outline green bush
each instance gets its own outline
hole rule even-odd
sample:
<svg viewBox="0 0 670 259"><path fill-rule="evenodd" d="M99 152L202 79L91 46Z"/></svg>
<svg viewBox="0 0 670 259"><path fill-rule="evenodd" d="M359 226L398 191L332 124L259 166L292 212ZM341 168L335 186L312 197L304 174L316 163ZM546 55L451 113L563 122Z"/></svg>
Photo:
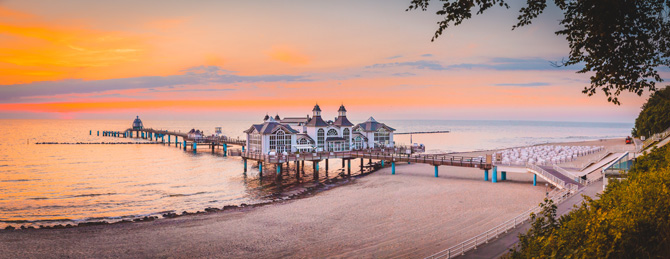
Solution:
<svg viewBox="0 0 670 259"><path fill-rule="evenodd" d="M670 253L670 149L666 146L639 158L631 170L622 181L614 180L610 181L606 191L601 194L599 200L586 199L586 201L569 213L555 220L555 207L550 201L543 204L544 211L535 218L531 228L526 234L519 234L520 241L516 249L511 251L504 257L511 258L546 258L550 257L561 258L569 257L580 258L667 258Z"/></svg>

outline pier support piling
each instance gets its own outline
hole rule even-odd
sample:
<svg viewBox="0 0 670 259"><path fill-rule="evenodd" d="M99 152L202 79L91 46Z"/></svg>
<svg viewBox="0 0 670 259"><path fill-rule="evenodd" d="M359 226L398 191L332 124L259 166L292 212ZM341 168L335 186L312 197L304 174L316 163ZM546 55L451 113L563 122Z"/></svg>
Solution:
<svg viewBox="0 0 670 259"><path fill-rule="evenodd" d="M395 175L395 163L393 160L392 165L392 175Z"/></svg>
<svg viewBox="0 0 670 259"><path fill-rule="evenodd" d="M537 176L535 173L533 176L533 186L537 186Z"/></svg>
<svg viewBox="0 0 670 259"><path fill-rule="evenodd" d="M437 179L438 176L438 165L435 165L434 168L434 174Z"/></svg>
<svg viewBox="0 0 670 259"><path fill-rule="evenodd" d="M505 181L506 179L506 171L502 171L501 174L501 181Z"/></svg>
<svg viewBox="0 0 670 259"><path fill-rule="evenodd" d="M100 136L100 131L97 131L97 136Z"/></svg>
<svg viewBox="0 0 670 259"><path fill-rule="evenodd" d="M494 167L492 173L492 179L491 179L493 183L497 183L497 167Z"/></svg>
<svg viewBox="0 0 670 259"><path fill-rule="evenodd" d="M247 159L243 159L244 169L245 174L247 171Z"/></svg>
<svg viewBox="0 0 670 259"><path fill-rule="evenodd" d="M223 143L223 155L224 157L227 156L227 144L225 143Z"/></svg>
<svg viewBox="0 0 670 259"><path fill-rule="evenodd" d="M183 142L183 148L185 152L187 149L187 143L185 139Z"/></svg>
<svg viewBox="0 0 670 259"><path fill-rule="evenodd" d="M351 176L351 159L347 159L348 169L348 175Z"/></svg>
<svg viewBox="0 0 670 259"><path fill-rule="evenodd" d="M194 141L193 143L192 150L193 148L193 153L197 153L197 142Z"/></svg>
<svg viewBox="0 0 670 259"><path fill-rule="evenodd" d="M329 168L329 160L327 159L325 159L325 171L327 172Z"/></svg>
<svg viewBox="0 0 670 259"><path fill-rule="evenodd" d="M485 170L484 171L485 181L489 181L489 170L487 169Z"/></svg>
<svg viewBox="0 0 670 259"><path fill-rule="evenodd" d="M384 160L381 160L381 166L383 169L384 165Z"/></svg>

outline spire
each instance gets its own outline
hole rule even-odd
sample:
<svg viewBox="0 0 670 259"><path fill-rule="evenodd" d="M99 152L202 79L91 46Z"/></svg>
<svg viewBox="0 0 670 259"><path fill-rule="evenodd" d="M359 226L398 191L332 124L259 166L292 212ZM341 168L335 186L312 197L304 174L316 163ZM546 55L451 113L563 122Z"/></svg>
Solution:
<svg viewBox="0 0 670 259"><path fill-rule="evenodd" d="M281 120L278 114L275 114L277 115L273 118L277 121Z"/></svg>
<svg viewBox="0 0 670 259"><path fill-rule="evenodd" d="M346 110L343 104L339 107L338 114L338 116L341 117L346 116Z"/></svg>
<svg viewBox="0 0 670 259"><path fill-rule="evenodd" d="M264 117L263 121L266 121L270 118L268 114L266 113L265 117Z"/></svg>
<svg viewBox="0 0 670 259"><path fill-rule="evenodd" d="M321 110L318 104L318 103L314 106L313 111L313 116L316 117L320 117L321 115Z"/></svg>

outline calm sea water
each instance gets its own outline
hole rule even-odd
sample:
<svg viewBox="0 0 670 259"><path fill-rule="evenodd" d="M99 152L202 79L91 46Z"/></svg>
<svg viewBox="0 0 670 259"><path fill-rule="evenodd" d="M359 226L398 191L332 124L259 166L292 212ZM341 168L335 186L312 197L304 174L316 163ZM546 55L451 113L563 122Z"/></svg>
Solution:
<svg viewBox="0 0 670 259"><path fill-rule="evenodd" d="M133 120L1 120L0 128L0 226L43 225L64 224L95 220L119 220L168 212L197 211L209 207L221 208L225 205L251 204L268 200L272 194L282 189L306 182L312 182L310 169L311 165L305 164L307 175L299 180L288 176L281 182L258 178L258 168L250 165L247 173L243 173L242 159L235 157L224 157L203 152L196 154L185 152L172 146L156 145L35 145L36 142L107 142L143 141L132 139L117 139L95 135L98 130L125 130ZM563 142L628 136L632 125L627 123L583 123L512 121L384 121L399 132L441 130L451 130L448 134L411 135L413 142L426 144L428 152L458 152L520 146L551 142ZM216 126L222 126L225 135L243 137L242 131L251 126L252 121L158 121L144 120L145 126L185 132L195 127L211 134ZM340 170L340 161L330 161L329 176L322 168L319 179L336 178ZM398 135L395 142L410 144L410 135Z"/></svg>

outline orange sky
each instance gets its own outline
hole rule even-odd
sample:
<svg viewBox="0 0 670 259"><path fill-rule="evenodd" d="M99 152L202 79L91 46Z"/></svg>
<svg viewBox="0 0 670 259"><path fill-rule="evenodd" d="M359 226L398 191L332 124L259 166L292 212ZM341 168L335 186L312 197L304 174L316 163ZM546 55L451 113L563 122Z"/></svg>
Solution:
<svg viewBox="0 0 670 259"><path fill-rule="evenodd" d="M307 113L316 102L334 106L343 103L365 113L361 118L374 114L389 118L491 119L633 121L645 98L627 94L622 97L623 106L608 104L602 94L589 98L580 93L588 81L588 76L573 73L579 68L557 69L548 64L568 54L567 43L553 34L558 13L550 11L533 26L511 32L515 11L500 10L451 29L436 42L430 43L436 17L430 13L404 12L408 1L314 3L310 1L251 3L167 3L155 1L107 3L73 0L58 1L8 0L0 3L0 93L0 117L57 117L87 118L102 112L109 117L169 109L174 119L189 116L196 111L235 111L241 117L280 111Z"/></svg>

